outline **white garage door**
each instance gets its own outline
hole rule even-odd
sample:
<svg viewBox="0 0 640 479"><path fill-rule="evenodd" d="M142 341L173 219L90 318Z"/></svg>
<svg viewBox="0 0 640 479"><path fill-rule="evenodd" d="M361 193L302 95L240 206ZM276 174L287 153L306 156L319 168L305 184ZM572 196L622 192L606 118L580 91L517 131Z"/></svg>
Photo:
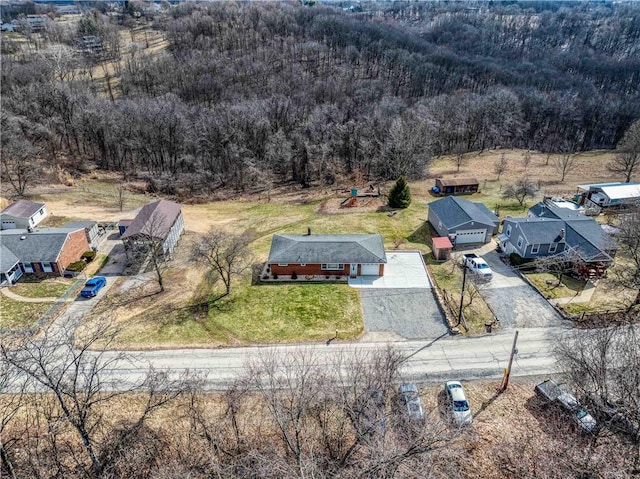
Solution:
<svg viewBox="0 0 640 479"><path fill-rule="evenodd" d="M486 228L481 230L465 230L456 232L456 244L475 243L483 243L485 239L486 235Z"/></svg>
<svg viewBox="0 0 640 479"><path fill-rule="evenodd" d="M16 225L15 221L2 221L1 227L3 228L1 229L16 229Z"/></svg>
<svg viewBox="0 0 640 479"><path fill-rule="evenodd" d="M377 264L362 264L361 267L361 275L364 276L379 276L379 265Z"/></svg>

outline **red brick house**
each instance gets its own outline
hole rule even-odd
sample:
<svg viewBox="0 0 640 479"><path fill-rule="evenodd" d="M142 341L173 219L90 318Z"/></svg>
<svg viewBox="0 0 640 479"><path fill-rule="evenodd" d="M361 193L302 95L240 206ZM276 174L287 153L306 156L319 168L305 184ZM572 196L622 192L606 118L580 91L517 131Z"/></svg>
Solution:
<svg viewBox="0 0 640 479"><path fill-rule="evenodd" d="M84 228L43 228L30 231L17 229L1 230L0 235L0 243L3 248L11 252L18 261L19 271L12 267L12 271L3 271L3 279L12 284L23 274L45 274L62 276L66 268L72 263L81 259L83 253L90 250Z"/></svg>
<svg viewBox="0 0 640 479"><path fill-rule="evenodd" d="M267 264L269 274L275 279L279 276L289 277L293 275L298 277L311 276L384 276L384 266L387 262L382 236L378 234L308 234L306 235L274 235L272 242Z"/></svg>

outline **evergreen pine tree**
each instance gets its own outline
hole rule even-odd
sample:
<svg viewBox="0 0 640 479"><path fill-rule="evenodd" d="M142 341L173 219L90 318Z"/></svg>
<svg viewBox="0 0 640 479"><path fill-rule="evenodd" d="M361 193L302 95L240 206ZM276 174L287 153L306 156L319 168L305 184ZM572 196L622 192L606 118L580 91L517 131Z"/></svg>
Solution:
<svg viewBox="0 0 640 479"><path fill-rule="evenodd" d="M388 205L393 208L405 208L409 206L411 202L411 196L410 189L407 183L405 178L402 176L398 178L398 179L392 188L389 194L388 201Z"/></svg>

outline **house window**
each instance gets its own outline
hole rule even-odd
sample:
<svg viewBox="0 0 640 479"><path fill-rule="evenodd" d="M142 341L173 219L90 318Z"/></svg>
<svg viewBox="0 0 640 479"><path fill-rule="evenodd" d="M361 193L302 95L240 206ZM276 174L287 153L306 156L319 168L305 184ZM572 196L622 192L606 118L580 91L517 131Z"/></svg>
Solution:
<svg viewBox="0 0 640 479"><path fill-rule="evenodd" d="M303 263L299 265L302 267L306 267L306 263Z"/></svg>
<svg viewBox="0 0 640 479"><path fill-rule="evenodd" d="M34 272L34 268L32 263L28 262L24 262L23 265L24 272L28 273L32 273Z"/></svg>
<svg viewBox="0 0 640 479"><path fill-rule="evenodd" d="M42 266L43 272L52 272L54 271L53 264L54 263L42 263Z"/></svg>
<svg viewBox="0 0 640 479"><path fill-rule="evenodd" d="M523 243L523 237L521 236L518 237L517 247L520 249L522 247Z"/></svg>
<svg viewBox="0 0 640 479"><path fill-rule="evenodd" d="M288 265L288 263L278 263L278 266L285 267L289 266Z"/></svg>
<svg viewBox="0 0 640 479"><path fill-rule="evenodd" d="M328 264L322 264L321 267L322 270L330 270L334 271L337 270L341 270L344 268L344 264L330 263Z"/></svg>
<svg viewBox="0 0 640 479"><path fill-rule="evenodd" d="M549 253L555 253L557 248L557 243L552 243L549 248Z"/></svg>
<svg viewBox="0 0 640 479"><path fill-rule="evenodd" d="M509 236L510 236L511 232L512 228L511 230L511 225L508 225L506 231L506 235Z"/></svg>
<svg viewBox="0 0 640 479"><path fill-rule="evenodd" d="M533 244L531 250L531 254L537 254L539 251L540 244Z"/></svg>

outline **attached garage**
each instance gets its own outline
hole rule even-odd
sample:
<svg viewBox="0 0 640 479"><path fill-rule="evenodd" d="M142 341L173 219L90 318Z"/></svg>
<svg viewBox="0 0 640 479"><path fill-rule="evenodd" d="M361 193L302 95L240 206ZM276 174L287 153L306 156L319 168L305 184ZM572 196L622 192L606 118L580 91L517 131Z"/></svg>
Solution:
<svg viewBox="0 0 640 479"><path fill-rule="evenodd" d="M380 265L378 264L362 264L361 267L361 276L380 276L379 269L380 271Z"/></svg>
<svg viewBox="0 0 640 479"><path fill-rule="evenodd" d="M455 234L455 244L483 243L485 242L486 235L487 229L479 229L477 230L471 230L457 231Z"/></svg>

